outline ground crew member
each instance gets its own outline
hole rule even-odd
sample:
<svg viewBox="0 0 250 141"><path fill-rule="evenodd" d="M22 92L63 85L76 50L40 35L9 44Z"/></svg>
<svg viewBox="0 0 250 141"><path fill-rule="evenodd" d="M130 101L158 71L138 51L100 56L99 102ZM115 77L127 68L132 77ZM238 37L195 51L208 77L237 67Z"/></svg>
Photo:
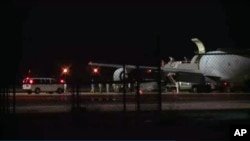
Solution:
<svg viewBox="0 0 250 141"><path fill-rule="evenodd" d="M94 93L95 92L94 88L95 90L94 81L92 78L91 87L91 91L90 92Z"/></svg>
<svg viewBox="0 0 250 141"><path fill-rule="evenodd" d="M179 93L179 82L176 82L176 93Z"/></svg>
<svg viewBox="0 0 250 141"><path fill-rule="evenodd" d="M117 84L113 83L112 85L113 87L113 91L116 92L118 91L118 87Z"/></svg>
<svg viewBox="0 0 250 141"><path fill-rule="evenodd" d="M106 84L106 92L109 93L109 85L111 84L107 83Z"/></svg>
<svg viewBox="0 0 250 141"><path fill-rule="evenodd" d="M132 92L131 87L131 83L128 83L128 92Z"/></svg>
<svg viewBox="0 0 250 141"><path fill-rule="evenodd" d="M100 83L98 84L99 88L99 91L101 94L102 90L102 84Z"/></svg>

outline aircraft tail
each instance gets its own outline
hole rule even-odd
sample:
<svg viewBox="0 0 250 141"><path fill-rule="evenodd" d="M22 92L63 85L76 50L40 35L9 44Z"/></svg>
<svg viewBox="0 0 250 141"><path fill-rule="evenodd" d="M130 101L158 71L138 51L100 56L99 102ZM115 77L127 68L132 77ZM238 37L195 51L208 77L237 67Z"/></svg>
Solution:
<svg viewBox="0 0 250 141"><path fill-rule="evenodd" d="M192 38L191 41L195 43L198 49L198 54L205 54L206 53L204 44L197 38Z"/></svg>

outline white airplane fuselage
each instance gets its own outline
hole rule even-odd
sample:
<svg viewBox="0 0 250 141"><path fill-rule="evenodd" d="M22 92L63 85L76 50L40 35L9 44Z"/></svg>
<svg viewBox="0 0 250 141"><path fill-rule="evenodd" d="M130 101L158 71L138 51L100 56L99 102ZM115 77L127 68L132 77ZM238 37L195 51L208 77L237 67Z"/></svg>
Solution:
<svg viewBox="0 0 250 141"><path fill-rule="evenodd" d="M233 84L238 84L240 85L250 78L250 58L249 56L245 56L234 54L227 54L226 52L220 51L211 51L206 53L208 55L204 55L200 58L199 63L199 70L206 76L208 76L219 77L221 81L225 81L229 82Z"/></svg>
<svg viewBox="0 0 250 141"><path fill-rule="evenodd" d="M195 43L198 49L198 54L200 55L195 55L189 64L186 60L185 64L181 61L174 61L174 59L170 59L169 63L162 65L161 70L167 74L166 76L180 72L188 74L187 79L181 79L179 78L178 83L182 80L186 82L191 82L195 80L195 75L198 74L204 75L209 81L207 82L218 84L218 82L229 82L230 86L243 86L246 82L250 80L250 55L237 54L236 52L228 52L224 50L218 50L206 52L205 47L201 41L197 38L190 39ZM114 71L113 78L114 81L120 81L128 77L127 73L134 69L138 68L134 65L126 65L125 71L122 65L112 64L93 63L89 63L89 65L93 65L100 66L118 68ZM157 67L151 66L140 66L140 68L149 69L157 69ZM244 50L243 49L244 53L249 53L250 50Z"/></svg>

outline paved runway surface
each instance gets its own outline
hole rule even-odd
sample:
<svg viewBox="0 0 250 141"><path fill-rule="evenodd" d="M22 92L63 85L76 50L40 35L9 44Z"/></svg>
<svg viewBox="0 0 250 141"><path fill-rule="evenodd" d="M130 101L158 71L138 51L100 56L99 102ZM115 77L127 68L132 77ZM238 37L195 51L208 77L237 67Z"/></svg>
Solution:
<svg viewBox="0 0 250 141"><path fill-rule="evenodd" d="M118 139L122 140L126 139L133 140L189 140L229 140L230 131L230 127L235 124L240 123L249 124L249 118L244 118L240 117L233 119L229 118L225 119L218 118L223 116L230 117L233 115L244 116L244 110L239 111L215 110L211 110L197 111L193 110L189 111L169 112L163 112L160 117L157 112L125 112L127 113L119 112L92 112L75 110L67 113L57 113L17 114L7 116L2 120L3 124L2 139L25 139L23 140L31 139L35 140L42 139L60 139L58 140L67 139L73 140L74 139L93 139L97 140L110 139Z"/></svg>
<svg viewBox="0 0 250 141"><path fill-rule="evenodd" d="M85 108L90 111L123 111L123 95L111 93L107 94L98 93L94 94L86 93L80 93L77 99L77 95L73 95L69 93L61 94L60 95L56 94L50 95L52 94L42 93L37 95L33 94L30 95L22 93L17 93L15 99L15 107L17 113L25 113L32 112L36 113L43 112L70 112L73 103L76 105L78 99L80 106ZM214 94L209 93L205 94L162 94L162 110L193 110L228 109L250 109L250 94ZM157 94L144 94L139 96L139 102L140 110L156 110L158 106L158 98ZM126 110L131 111L137 111L138 105L137 107L138 97L134 94L127 94L126 97ZM13 108L13 98L11 95L9 98L10 112Z"/></svg>
<svg viewBox="0 0 250 141"><path fill-rule="evenodd" d="M167 94L163 99L162 108L162 112L157 111L158 104L156 100L157 96L147 95L142 96L140 100L140 111L138 111L136 101L136 94L129 97L126 105L127 111L123 113L123 102L121 101L122 95L116 96L113 94L91 94L80 94L79 108L72 108L72 101L75 105L76 101L73 102L71 94L61 94L63 95L52 94L30 95L17 93L16 98L16 112L12 113L13 108L12 103L13 97L10 96L9 105L10 114L6 116L1 120L3 139L64 139L126 139L133 140L137 139L144 140L154 140L158 139L165 140L229 140L231 126L238 123L248 125L250 125L250 103L249 94L184 94L173 95Z"/></svg>
<svg viewBox="0 0 250 141"><path fill-rule="evenodd" d="M250 101L212 101L208 102L182 102L174 103L176 102L167 103L163 103L162 106L162 110L204 110L225 109L250 109ZM34 104L33 102L33 104L21 105L16 104L16 112L19 113L34 113L53 112L70 112L71 110L72 105L69 103L46 104L40 103ZM86 104L82 103L84 104L80 104L80 106L85 108L90 111L122 111L123 109L123 104L121 103L113 103L115 104L109 103L90 103ZM140 110L147 111L153 110L157 110L158 104L140 104ZM137 104L126 104L126 109L129 111L136 111L137 109ZM9 110L12 111L13 107L12 105Z"/></svg>

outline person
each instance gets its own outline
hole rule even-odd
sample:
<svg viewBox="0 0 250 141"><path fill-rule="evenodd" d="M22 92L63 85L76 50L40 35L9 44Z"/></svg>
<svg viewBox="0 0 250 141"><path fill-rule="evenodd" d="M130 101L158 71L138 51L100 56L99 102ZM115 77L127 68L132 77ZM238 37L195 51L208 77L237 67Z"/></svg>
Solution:
<svg viewBox="0 0 250 141"><path fill-rule="evenodd" d="M112 85L113 91L114 92L116 92L116 84L113 83Z"/></svg>
<svg viewBox="0 0 250 141"><path fill-rule="evenodd" d="M174 83L176 84L176 91L174 92L179 93L179 86L180 86L179 82Z"/></svg>
<svg viewBox="0 0 250 141"><path fill-rule="evenodd" d="M67 92L67 85L68 84L64 83L64 93Z"/></svg>
<svg viewBox="0 0 250 141"><path fill-rule="evenodd" d="M102 91L102 83L100 83L98 84L99 90L100 94Z"/></svg>
<svg viewBox="0 0 250 141"><path fill-rule="evenodd" d="M131 87L131 83L128 83L128 92L132 92Z"/></svg>
<svg viewBox="0 0 250 141"><path fill-rule="evenodd" d="M95 92L94 88L95 90L94 84L94 80L92 78L91 87L91 91L90 92L94 93Z"/></svg>
<svg viewBox="0 0 250 141"><path fill-rule="evenodd" d="M106 83L106 92L109 93L109 83Z"/></svg>

